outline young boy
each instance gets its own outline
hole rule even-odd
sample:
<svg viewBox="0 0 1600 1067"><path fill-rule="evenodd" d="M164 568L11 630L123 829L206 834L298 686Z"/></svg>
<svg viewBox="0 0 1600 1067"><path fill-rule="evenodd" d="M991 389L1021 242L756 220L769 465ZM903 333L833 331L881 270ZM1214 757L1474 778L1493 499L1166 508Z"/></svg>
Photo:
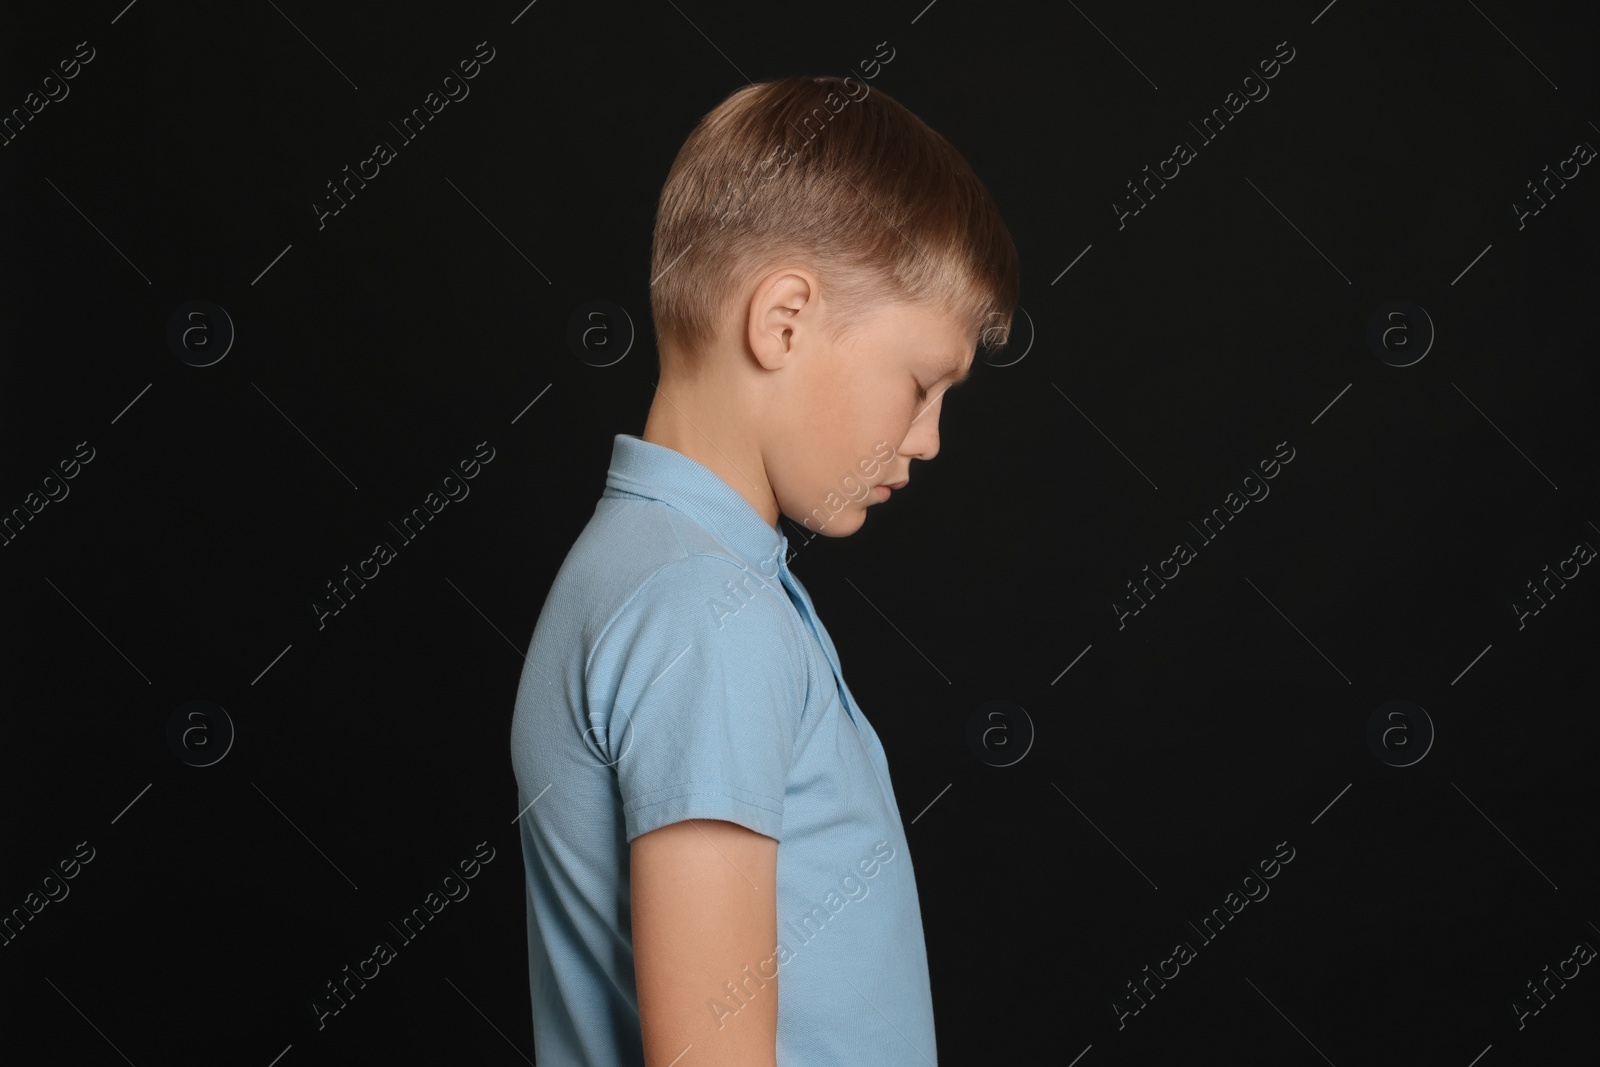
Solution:
<svg viewBox="0 0 1600 1067"><path fill-rule="evenodd" d="M831 1067L925 1067L937 1060L930 984L913 868L883 746L841 676L840 657L789 563L780 515L830 537L859 530L870 507L907 483L911 460L936 456L942 392L968 377L980 341L1003 348L1019 286L1016 248L987 191L954 147L900 104L852 79L797 77L740 88L699 122L678 154L662 191L654 232L651 299L662 373L642 437L616 434L602 498L558 572L538 620L516 698L511 736L526 881L535 1048L540 1067Z"/></svg>

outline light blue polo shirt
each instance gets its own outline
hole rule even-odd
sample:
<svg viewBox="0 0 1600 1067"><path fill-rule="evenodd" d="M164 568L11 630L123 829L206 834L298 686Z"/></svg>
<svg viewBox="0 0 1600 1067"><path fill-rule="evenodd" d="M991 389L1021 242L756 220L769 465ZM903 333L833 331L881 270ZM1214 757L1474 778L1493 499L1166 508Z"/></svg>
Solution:
<svg viewBox="0 0 1600 1067"><path fill-rule="evenodd" d="M687 818L728 820L777 839L778 958L769 947L721 990L706 990L706 1013L732 1028L743 1006L778 989L778 1067L924 1067L937 1061L929 975L914 872L883 748L842 678L837 652L803 587L787 568L787 539L711 469L673 449L616 434L605 491L554 580L536 625L515 701L511 738L525 876L535 1048L540 1067L643 1067L631 931L629 845L640 834Z"/></svg>

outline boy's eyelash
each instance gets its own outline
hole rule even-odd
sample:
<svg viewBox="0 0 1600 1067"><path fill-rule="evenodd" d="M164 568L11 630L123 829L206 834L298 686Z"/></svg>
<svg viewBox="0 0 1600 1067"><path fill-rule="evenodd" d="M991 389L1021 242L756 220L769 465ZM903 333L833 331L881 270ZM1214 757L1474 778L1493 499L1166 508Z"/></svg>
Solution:
<svg viewBox="0 0 1600 1067"><path fill-rule="evenodd" d="M925 400L927 398L928 390L921 386L919 381L917 384L917 397L919 401Z"/></svg>

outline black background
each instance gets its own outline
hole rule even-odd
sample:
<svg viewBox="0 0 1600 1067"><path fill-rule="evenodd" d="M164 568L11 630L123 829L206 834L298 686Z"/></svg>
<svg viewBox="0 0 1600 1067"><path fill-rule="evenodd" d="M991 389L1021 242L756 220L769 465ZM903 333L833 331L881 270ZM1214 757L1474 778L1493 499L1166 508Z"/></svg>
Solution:
<svg viewBox="0 0 1600 1067"><path fill-rule="evenodd" d="M0 151L5 283L0 512L11 515L84 440L95 457L0 548L5 628L2 914L10 915L82 841L95 857L0 948L7 1060L80 1063L522 1063L533 1059L522 873L507 730L524 652L550 580L599 498L614 434L641 432L657 372L648 307L650 226L665 171L696 119L748 79L851 73L906 104L965 153L1007 217L1024 266L1018 341L944 404L941 454L848 540L783 527L858 697L884 740L917 865L943 1062L1397 1064L1592 1063L1600 979L1589 966L1520 1027L1511 1003L1582 940L1597 945L1595 626L1599 580L1588 566L1518 626L1527 583L1600 538L1594 460L1596 174L1589 164L1519 226L1528 183L1599 137L1594 33L1576 5L1487 3L1129 4L590 4L112 3L10 6L0 18L7 114L86 40L95 58ZM495 857L424 933L320 1030L310 1003L482 841ZM483 441L494 451L470 489L321 629L312 602ZM495 51L470 88L321 229L312 202L483 41ZM967 744L970 717L992 698L1020 704L1037 735L1019 763L995 768ZM1436 735L1421 761L1391 767L1366 740L1369 717L1391 699L1423 707ZM195 367L166 339L175 311L192 299L223 307L237 334L221 361ZM1189 930L1281 841L1295 857L1212 945ZM1295 457L1211 545L1189 531L1283 441ZM1209 145L1192 129L1286 40L1295 57ZM1112 1001L1183 939L1198 956L1120 1029ZM1181 539L1198 557L1120 628L1113 604ZM1196 159L1120 228L1114 204L1183 139ZM621 307L610 319L588 353L567 343L574 312L593 299ZM192 699L221 707L236 736L214 764L227 729L216 711L175 747L167 725ZM1368 345L1368 321L1392 300L1412 303L1386 351ZM1386 754L1408 760L1424 731L1415 714ZM214 311L186 354L221 341Z"/></svg>

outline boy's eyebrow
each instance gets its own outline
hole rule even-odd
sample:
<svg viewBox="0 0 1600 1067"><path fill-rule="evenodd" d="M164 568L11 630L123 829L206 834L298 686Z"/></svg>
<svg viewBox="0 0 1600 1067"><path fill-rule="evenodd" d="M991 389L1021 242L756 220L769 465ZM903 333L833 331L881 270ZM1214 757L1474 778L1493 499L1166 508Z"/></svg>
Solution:
<svg viewBox="0 0 1600 1067"><path fill-rule="evenodd" d="M973 359L968 365L965 371L950 384L947 388L953 388L966 382L970 379L973 368L978 361L975 355Z"/></svg>

